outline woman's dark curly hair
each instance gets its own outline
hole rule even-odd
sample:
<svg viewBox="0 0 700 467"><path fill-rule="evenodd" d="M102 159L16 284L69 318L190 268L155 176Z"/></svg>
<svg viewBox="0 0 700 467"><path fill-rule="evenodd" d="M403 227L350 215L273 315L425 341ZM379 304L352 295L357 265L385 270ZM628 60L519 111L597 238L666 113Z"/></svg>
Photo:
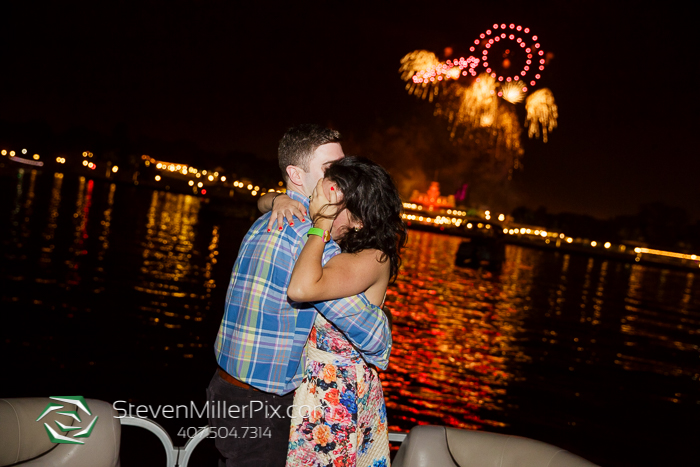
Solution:
<svg viewBox="0 0 700 467"><path fill-rule="evenodd" d="M357 231L350 229L337 241L343 252L354 253L367 249L376 249L382 252L380 262L390 261L391 281L395 280L401 263L400 252L405 245L407 236L405 223L402 219L402 202L397 189L389 174L379 165L364 157L346 157L331 164L325 172L325 177L336 183L344 197L340 203L340 208L345 207L353 219L362 222L363 227Z"/></svg>

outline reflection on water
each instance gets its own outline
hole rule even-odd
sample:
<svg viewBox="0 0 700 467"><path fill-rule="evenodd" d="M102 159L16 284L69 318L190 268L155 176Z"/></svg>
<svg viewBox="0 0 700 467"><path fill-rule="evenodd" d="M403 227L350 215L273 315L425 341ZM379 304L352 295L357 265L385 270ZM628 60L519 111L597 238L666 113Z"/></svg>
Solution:
<svg viewBox="0 0 700 467"><path fill-rule="evenodd" d="M418 423L444 424L472 429L504 425L503 417L494 412L502 408L508 384L515 376L508 362L528 359L516 342L515 334L523 325L513 304L519 302L518 291L514 285L519 279L519 270L511 276L512 280L502 284L479 280L475 273L452 266L460 239L412 232L404 255L404 268L399 278L389 291L387 305L395 315L394 346L389 370L382 375L389 411L396 423L391 429L406 429Z"/></svg>
<svg viewBox="0 0 700 467"><path fill-rule="evenodd" d="M399 279L388 290L387 305L395 316L394 349L388 371L382 373L392 429L407 430L416 424L430 423L519 434L555 443L607 465L636 465L648 460L640 446L653 443L681 458L688 453L698 430L680 429L700 417L699 365L700 285L696 272L657 269L583 256L539 251L509 245L503 270L496 275L453 266L459 238L411 231ZM0 305L3 318L0 363L14 377L6 390L10 396L82 393L111 400L126 398L157 403L201 400L215 364L211 347L223 312L225 291L238 246L251 220L211 214L199 198L22 169L0 182L0 242ZM637 457L631 461L619 453L633 451ZM614 439L628 450L611 445Z"/></svg>
<svg viewBox="0 0 700 467"><path fill-rule="evenodd" d="M52 258L55 251L54 239L56 230L58 226L59 212L59 208L61 201L61 191L63 183L63 174L56 172L53 176L53 180L50 198L50 203L46 220L46 226L42 234L41 251L41 256L39 261L40 269L37 280L46 282L55 281L55 272L51 268Z"/></svg>
<svg viewBox="0 0 700 467"><path fill-rule="evenodd" d="M92 195L94 184L93 180L87 180L83 177L80 177L77 191L77 195L73 217L73 240L69 250L69 256L65 263L69 271L65 283L71 286L76 286L81 283L82 277L80 268L83 262L88 260L87 256L88 252L87 247L89 236L87 229L90 211L92 204Z"/></svg>
<svg viewBox="0 0 700 467"><path fill-rule="evenodd" d="M146 230L141 246L142 262L133 289L139 293L136 309L140 311L138 315L143 325L152 325L170 330L187 328L189 322L202 322L211 306L211 294L216 285L212 270L217 261L219 236L219 226L213 226L205 250L196 248L197 226L201 200L188 195L152 192L146 220ZM164 341L163 350L180 349L179 353L185 358L193 358L192 348L204 348L199 335L193 336L189 331L181 334L178 342Z"/></svg>

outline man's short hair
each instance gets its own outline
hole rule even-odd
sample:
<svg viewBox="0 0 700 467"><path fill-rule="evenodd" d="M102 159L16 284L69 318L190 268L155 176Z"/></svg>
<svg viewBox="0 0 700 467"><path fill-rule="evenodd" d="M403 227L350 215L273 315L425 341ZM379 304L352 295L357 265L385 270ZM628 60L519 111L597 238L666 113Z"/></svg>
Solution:
<svg viewBox="0 0 700 467"><path fill-rule="evenodd" d="M285 169L290 165L299 167L308 172L309 170L309 163L315 150L319 147L325 144L339 142L341 139L341 134L337 131L314 124L302 124L291 128L285 133L280 141L278 148L278 156L279 166L285 181L289 178Z"/></svg>

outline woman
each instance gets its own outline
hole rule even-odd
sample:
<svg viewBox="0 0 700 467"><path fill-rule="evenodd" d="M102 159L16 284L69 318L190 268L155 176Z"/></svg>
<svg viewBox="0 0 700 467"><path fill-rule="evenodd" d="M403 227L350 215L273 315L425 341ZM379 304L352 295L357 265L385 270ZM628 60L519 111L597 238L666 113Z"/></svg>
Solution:
<svg viewBox="0 0 700 467"><path fill-rule="evenodd" d="M364 158L344 158L330 167L316 189L309 209L316 228L330 232L344 252L320 267L324 240L312 233L296 264L288 291L291 300L300 301L335 299L363 292L374 306L383 304L388 282L396 276L400 262L399 253L406 240L405 226L401 218L401 200L389 175L379 166ZM340 332L319 314L308 341L305 378L296 393L287 465L376 466L388 465L388 445L385 404L376 370L368 366ZM269 228L277 221L282 222L284 217L293 222L292 215L302 218L308 214L304 206L294 201L272 195L260 200L258 205L264 213L274 207Z"/></svg>
<svg viewBox="0 0 700 467"><path fill-rule="evenodd" d="M338 299L364 292L370 303L382 307L388 283L396 277L400 262L400 250L406 239L405 225L401 218L402 203L395 185L384 169L365 158L349 157L338 161L329 167L314 191L309 209L314 226L294 268L288 290L290 300L303 302ZM318 314L307 344L306 370L301 386L296 390L287 466L384 466L389 464L389 451L385 401L376 369L367 365L340 331ZM322 266L322 256L327 236L329 232L343 251Z"/></svg>

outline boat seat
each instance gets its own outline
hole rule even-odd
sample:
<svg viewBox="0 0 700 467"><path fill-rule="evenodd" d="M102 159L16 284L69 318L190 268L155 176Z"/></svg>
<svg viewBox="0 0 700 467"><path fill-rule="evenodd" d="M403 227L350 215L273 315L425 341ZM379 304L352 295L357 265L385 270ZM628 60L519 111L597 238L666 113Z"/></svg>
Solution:
<svg viewBox="0 0 700 467"><path fill-rule="evenodd" d="M70 416L57 413L77 411L76 405L62 402L63 408L48 413L39 422L37 420L49 403L58 403L50 398L9 398L0 400L0 466L9 466L21 463L22 467L119 467L119 454L121 435L120 420L114 417L118 414L109 402L93 399L85 399L93 416L86 417L84 412L77 410L82 423L78 422ZM65 436L68 431L60 431L56 423L60 422L65 426L78 425L85 429L95 416L99 417L88 438L81 438L85 444L56 444L51 441L43 423L48 423L60 435Z"/></svg>
<svg viewBox="0 0 700 467"><path fill-rule="evenodd" d="M413 428L403 442L392 465L394 467L596 467L596 465L563 449L535 440L514 436L478 431L424 425Z"/></svg>

